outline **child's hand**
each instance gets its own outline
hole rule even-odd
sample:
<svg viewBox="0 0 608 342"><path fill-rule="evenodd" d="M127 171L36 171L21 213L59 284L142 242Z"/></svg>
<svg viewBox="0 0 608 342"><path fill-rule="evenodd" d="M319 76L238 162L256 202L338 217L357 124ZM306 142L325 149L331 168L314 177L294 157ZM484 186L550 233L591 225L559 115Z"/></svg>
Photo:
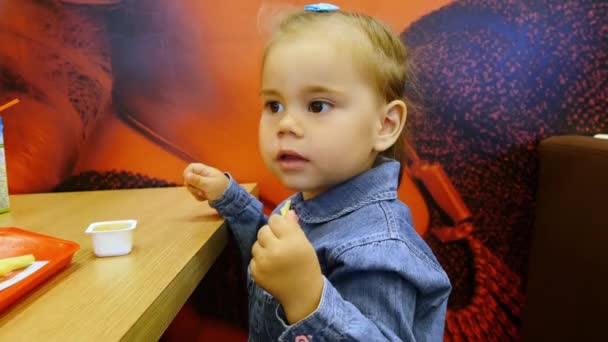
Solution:
<svg viewBox="0 0 608 342"><path fill-rule="evenodd" d="M253 278L257 284L275 297L282 305L288 320L292 324L304 319L317 308L322 294L323 286L323 279L316 252L299 225L294 211L289 211L285 217L274 215L270 217L269 224L261 228L258 233L258 237L252 249L251 272Z"/></svg>
<svg viewBox="0 0 608 342"><path fill-rule="evenodd" d="M218 199L225 191L229 184L229 180L224 173L217 169L200 163L192 163L187 166L183 173L185 184L188 190L197 200L201 201L208 200L212 201Z"/></svg>

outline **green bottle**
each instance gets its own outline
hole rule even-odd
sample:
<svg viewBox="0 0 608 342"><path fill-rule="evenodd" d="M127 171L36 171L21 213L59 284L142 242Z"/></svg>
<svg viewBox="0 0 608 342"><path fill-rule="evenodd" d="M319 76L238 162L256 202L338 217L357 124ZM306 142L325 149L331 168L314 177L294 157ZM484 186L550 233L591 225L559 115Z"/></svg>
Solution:
<svg viewBox="0 0 608 342"><path fill-rule="evenodd" d="M0 214L5 213L9 211L9 202L8 187L7 174L5 154L4 143L3 128L3 124L1 116L0 118Z"/></svg>

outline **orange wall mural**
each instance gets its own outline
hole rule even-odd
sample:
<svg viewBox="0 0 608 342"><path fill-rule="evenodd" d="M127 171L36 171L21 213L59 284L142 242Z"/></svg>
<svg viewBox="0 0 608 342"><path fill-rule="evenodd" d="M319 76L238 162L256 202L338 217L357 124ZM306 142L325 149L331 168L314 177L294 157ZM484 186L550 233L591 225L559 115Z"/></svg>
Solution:
<svg viewBox="0 0 608 342"><path fill-rule="evenodd" d="M83 1L13 2L4 0L2 4L3 40L12 42L3 47L2 65L13 85L8 84L1 98L20 97L23 103L6 115L8 149L10 189L12 193L49 191L64 183L67 178L91 170L101 171L122 170L172 182L181 182L181 171L188 161L202 161L230 171L240 180L260 182L266 196L275 200L285 197L288 193L263 166L257 150L257 124L261 107L258 94L261 53L269 24L284 12L301 8L306 2L241 1L237 4L193 1L169 4L159 1ZM380 16L399 33L415 19L444 5L449 1L441 0L416 5L394 2L381 5L368 1L350 1L339 5ZM428 216L421 207L416 220L422 228ZM418 196L409 202L423 203ZM403 190L403 196L415 196Z"/></svg>
<svg viewBox="0 0 608 342"><path fill-rule="evenodd" d="M232 1L94 0L0 0L0 105L18 97L22 102L3 112L9 186L10 193L106 189L175 185L182 183L181 172L188 162L199 161L232 173L241 182L259 182L261 197L268 209L290 194L264 167L257 148L257 125L261 108L258 94L261 55L267 33L285 12L300 8L310 1L239 0ZM333 2L345 9L376 15L399 33L418 61L421 110L411 115L408 125L413 134L409 147L411 160L398 194L412 209L416 228L433 249L453 282L445 339L518 338L529 237L533 225L536 143L548 135L569 133L586 134L599 133L608 129L607 96L606 28L601 23L608 14L601 2L468 0L390 1L351 0Z"/></svg>

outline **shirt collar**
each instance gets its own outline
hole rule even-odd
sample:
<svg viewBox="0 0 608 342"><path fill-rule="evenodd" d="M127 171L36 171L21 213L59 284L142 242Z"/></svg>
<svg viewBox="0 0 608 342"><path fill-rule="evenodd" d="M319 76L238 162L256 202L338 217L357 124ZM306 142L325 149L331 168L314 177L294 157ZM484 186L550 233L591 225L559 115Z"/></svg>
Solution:
<svg viewBox="0 0 608 342"><path fill-rule="evenodd" d="M300 220L307 223L323 223L340 217L371 203L386 200L392 200L397 198L398 178L400 170L400 165L397 161L379 156L379 160L376 166L365 172L320 194L309 200L303 200L302 193L295 194L292 199L292 206L296 212Z"/></svg>

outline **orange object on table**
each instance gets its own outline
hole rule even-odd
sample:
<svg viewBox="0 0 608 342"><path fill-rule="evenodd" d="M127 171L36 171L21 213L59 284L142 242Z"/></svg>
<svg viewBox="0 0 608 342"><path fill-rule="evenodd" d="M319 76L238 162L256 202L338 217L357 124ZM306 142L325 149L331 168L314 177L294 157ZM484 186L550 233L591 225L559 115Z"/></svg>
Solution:
<svg viewBox="0 0 608 342"><path fill-rule="evenodd" d="M29 254L33 254L36 261L47 261L48 263L41 268L17 283L3 290L0 290L0 313L52 276L60 271L70 264L74 253L81 247L77 243L17 228L0 228L0 258L5 258Z"/></svg>

